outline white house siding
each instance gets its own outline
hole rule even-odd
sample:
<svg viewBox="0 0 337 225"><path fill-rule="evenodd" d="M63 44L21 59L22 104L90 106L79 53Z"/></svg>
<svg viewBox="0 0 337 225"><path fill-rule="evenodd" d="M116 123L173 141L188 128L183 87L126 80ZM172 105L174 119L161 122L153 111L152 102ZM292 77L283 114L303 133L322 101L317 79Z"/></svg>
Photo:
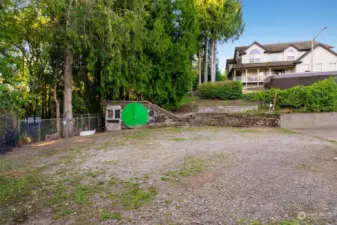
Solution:
<svg viewBox="0 0 337 225"><path fill-rule="evenodd" d="M252 55L249 53L253 50L256 49L260 51L261 53L260 57L260 61L262 64L262 62L281 61L287 61L287 57L288 55L289 57L291 50L294 56L294 60L295 60L302 56L305 52L306 51L299 51L295 48L291 46L287 48L284 52L276 53L264 53L265 50L259 46L255 44L254 44L245 51L246 54L242 55L242 63L244 64L246 63L250 63L250 58L252 58Z"/></svg>
<svg viewBox="0 0 337 225"><path fill-rule="evenodd" d="M246 53L247 54L242 55L242 62L243 64L248 63L250 63L250 59L251 57L250 52L255 49L259 50L261 54L260 57L260 62L267 62L268 60L268 55L263 53L265 50L259 46L255 44L251 46L245 51Z"/></svg>
<svg viewBox="0 0 337 225"><path fill-rule="evenodd" d="M314 49L314 70L315 72L320 71L336 71L337 69L337 56L320 46L319 46ZM296 73L310 71L311 69L311 53L307 54L303 59L301 59L302 63L297 65L296 68Z"/></svg>

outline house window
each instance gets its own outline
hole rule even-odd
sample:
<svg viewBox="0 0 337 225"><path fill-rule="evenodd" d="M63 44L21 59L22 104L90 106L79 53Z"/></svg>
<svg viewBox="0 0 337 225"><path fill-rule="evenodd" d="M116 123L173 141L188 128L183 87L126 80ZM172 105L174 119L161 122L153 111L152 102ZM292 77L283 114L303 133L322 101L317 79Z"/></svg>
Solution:
<svg viewBox="0 0 337 225"><path fill-rule="evenodd" d="M249 56L250 57L249 60L250 63L255 63L253 62L257 63L260 62L261 53L258 49L254 49L250 51Z"/></svg>
<svg viewBox="0 0 337 225"><path fill-rule="evenodd" d="M295 60L294 51L293 49L289 49L291 50L287 51L286 56L287 54L287 61L291 61Z"/></svg>
<svg viewBox="0 0 337 225"><path fill-rule="evenodd" d="M120 109L116 109L115 112L115 119L120 119Z"/></svg>
<svg viewBox="0 0 337 225"><path fill-rule="evenodd" d="M108 118L111 118L112 120L113 116L113 110L108 110Z"/></svg>
<svg viewBox="0 0 337 225"><path fill-rule="evenodd" d="M290 61L296 60L295 59L295 57L293 56L287 56L287 60Z"/></svg>
<svg viewBox="0 0 337 225"><path fill-rule="evenodd" d="M322 70L322 63L316 63L316 66L315 71L321 72Z"/></svg>
<svg viewBox="0 0 337 225"><path fill-rule="evenodd" d="M328 66L328 71L332 71L336 70L336 63L332 62L334 63L329 63Z"/></svg>

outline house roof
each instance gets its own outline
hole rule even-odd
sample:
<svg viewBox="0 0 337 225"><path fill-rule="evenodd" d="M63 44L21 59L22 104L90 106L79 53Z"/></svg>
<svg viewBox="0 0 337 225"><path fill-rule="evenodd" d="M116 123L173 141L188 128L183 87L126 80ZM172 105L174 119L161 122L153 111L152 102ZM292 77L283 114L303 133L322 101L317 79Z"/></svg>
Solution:
<svg viewBox="0 0 337 225"><path fill-rule="evenodd" d="M234 59L227 59L226 62L226 70L228 71L229 70L229 66L232 64L236 63Z"/></svg>
<svg viewBox="0 0 337 225"><path fill-rule="evenodd" d="M315 46L314 49L315 49L320 46L321 47L325 49L334 55L337 56L337 53L330 48L323 44L319 44ZM296 60L296 62L301 62L302 59L306 56L311 53L311 48L310 51L308 51Z"/></svg>
<svg viewBox="0 0 337 225"><path fill-rule="evenodd" d="M262 45L257 42L252 42L254 43L248 46L240 46L235 48L235 52L237 52L240 54L244 54L247 49L254 44L256 44L260 46L262 48L266 50L266 52L274 53L278 52L282 52L291 46L295 48L299 51L306 51L311 49L311 41L304 41L300 42L292 42L284 43L270 44L266 44ZM326 44L323 44L319 42L314 42L314 46L321 45L326 47L327 48L332 48L334 47Z"/></svg>
<svg viewBox="0 0 337 225"><path fill-rule="evenodd" d="M233 68L240 69L253 68L270 67L287 66L296 66L294 65L298 62L296 61L271 61L271 62L253 63L239 64L235 64L234 63Z"/></svg>

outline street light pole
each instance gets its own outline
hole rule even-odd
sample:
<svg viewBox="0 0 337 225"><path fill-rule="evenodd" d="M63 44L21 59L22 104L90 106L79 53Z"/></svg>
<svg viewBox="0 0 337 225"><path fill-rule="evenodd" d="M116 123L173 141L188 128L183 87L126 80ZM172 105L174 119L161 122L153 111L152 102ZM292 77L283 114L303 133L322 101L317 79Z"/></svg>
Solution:
<svg viewBox="0 0 337 225"><path fill-rule="evenodd" d="M318 36L319 36L322 31L327 29L327 27L323 27L325 28L322 28L318 34L313 38L311 45L311 72L313 72L314 68L313 70L314 66L314 51L313 53L314 49L314 42Z"/></svg>

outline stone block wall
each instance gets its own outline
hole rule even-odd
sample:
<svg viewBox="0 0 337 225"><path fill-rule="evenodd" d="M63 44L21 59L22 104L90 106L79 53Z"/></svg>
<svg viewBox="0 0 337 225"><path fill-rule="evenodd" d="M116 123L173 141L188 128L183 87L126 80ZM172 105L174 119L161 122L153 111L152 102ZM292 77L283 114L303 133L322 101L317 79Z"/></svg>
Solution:
<svg viewBox="0 0 337 225"><path fill-rule="evenodd" d="M174 126L181 125L179 126L191 125L200 126L204 125L207 126L250 127L279 127L280 116L276 115L266 114L250 114L244 113L222 112L194 113L185 114L179 117L165 110L158 106L147 101L137 101L142 104L147 108L149 116L147 127L155 127ZM120 105L122 109L130 102L128 101L106 101L104 105ZM122 122L122 129L127 129Z"/></svg>
<svg viewBox="0 0 337 225"><path fill-rule="evenodd" d="M232 113L234 114L228 113L197 113L193 119L190 119L191 124L196 125L218 126L241 127L279 127L279 121L280 120L279 115L263 114L244 114Z"/></svg>

